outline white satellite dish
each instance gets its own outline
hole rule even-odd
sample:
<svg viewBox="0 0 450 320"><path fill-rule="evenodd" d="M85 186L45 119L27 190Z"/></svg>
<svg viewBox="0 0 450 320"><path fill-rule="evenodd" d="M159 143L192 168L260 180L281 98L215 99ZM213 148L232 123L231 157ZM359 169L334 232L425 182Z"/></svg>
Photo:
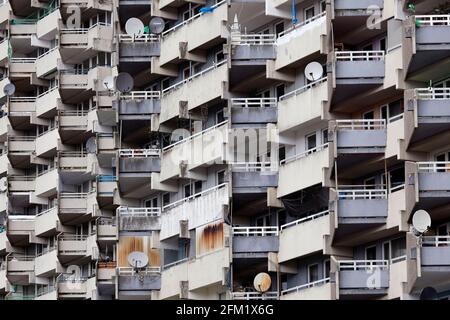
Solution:
<svg viewBox="0 0 450 320"><path fill-rule="evenodd" d="M91 153L96 153L97 149L96 141L96 137L90 137L86 142L86 149L88 153L93 154Z"/></svg>
<svg viewBox="0 0 450 320"><path fill-rule="evenodd" d="M258 274L257 274L254 279L254 287L256 290L257 291L262 293L266 292L270 289L271 285L271 279L269 274L262 272Z"/></svg>
<svg viewBox="0 0 450 320"><path fill-rule="evenodd" d="M323 68L321 64L317 62L310 62L305 68L305 72L304 70L305 76L306 78L311 81L316 81L322 78L323 74Z"/></svg>
<svg viewBox="0 0 450 320"><path fill-rule="evenodd" d="M144 27L145 27L143 23L140 19L132 17L128 19L125 25L125 30L128 35L135 36L139 36L144 34Z"/></svg>
<svg viewBox="0 0 450 320"><path fill-rule="evenodd" d="M412 224L414 229L417 233L422 234L428 230L431 225L431 219L429 213L424 210L419 210L414 213L412 220Z"/></svg>
<svg viewBox="0 0 450 320"><path fill-rule="evenodd" d="M128 256L128 262L130 265L131 266L135 268L143 268L147 266L149 261L148 257L145 253L138 251L133 251L135 252L131 252Z"/></svg>
<svg viewBox="0 0 450 320"><path fill-rule="evenodd" d="M8 187L8 182L6 177L4 177L0 179L0 192L6 192Z"/></svg>
<svg viewBox="0 0 450 320"><path fill-rule="evenodd" d="M15 92L16 88L14 84L13 83L9 83L4 86L3 91L6 96L12 96Z"/></svg>
<svg viewBox="0 0 450 320"><path fill-rule="evenodd" d="M110 90L114 90L114 77L112 76L108 76L103 79L103 84L106 89Z"/></svg>
<svg viewBox="0 0 450 320"><path fill-rule="evenodd" d="M165 25L165 24L164 20L160 17L155 17L150 20L149 27L150 33L156 34L160 34L164 31Z"/></svg>
<svg viewBox="0 0 450 320"><path fill-rule="evenodd" d="M125 93L129 92L133 89L134 85L134 80L132 76L130 74L126 73L119 73L115 80L115 85L118 91L122 92L120 93Z"/></svg>

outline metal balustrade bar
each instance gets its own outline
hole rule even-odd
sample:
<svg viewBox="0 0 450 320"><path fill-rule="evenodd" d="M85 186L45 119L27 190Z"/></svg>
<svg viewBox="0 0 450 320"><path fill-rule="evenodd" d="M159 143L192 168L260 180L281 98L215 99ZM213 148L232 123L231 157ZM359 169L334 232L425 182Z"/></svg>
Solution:
<svg viewBox="0 0 450 320"><path fill-rule="evenodd" d="M417 22L422 26L450 26L450 15L416 15L415 17Z"/></svg>
<svg viewBox="0 0 450 320"><path fill-rule="evenodd" d="M242 107L246 108L253 107L276 107L277 105L277 99L275 98L232 98L231 101L231 105L234 107Z"/></svg>
<svg viewBox="0 0 450 320"><path fill-rule="evenodd" d="M118 214L122 216L133 216L152 217L157 217L161 215L161 208L159 207L122 207L122 206L117 209Z"/></svg>
<svg viewBox="0 0 450 320"><path fill-rule="evenodd" d="M281 295L284 295L295 292L299 292L299 291L313 287L319 286L330 282L330 278L329 277L301 285L281 291Z"/></svg>
<svg viewBox="0 0 450 320"><path fill-rule="evenodd" d="M231 35L231 44L234 45L275 45L277 36L274 34L243 34L237 33Z"/></svg>
<svg viewBox="0 0 450 320"><path fill-rule="evenodd" d="M415 89L416 93L417 99L422 100L443 100L450 99L450 88L417 88L419 89Z"/></svg>
<svg viewBox="0 0 450 320"><path fill-rule="evenodd" d="M324 77L320 79L310 83L293 91L290 92L280 97L279 96L279 101L282 101L287 99L293 96L295 96L312 88L321 83L326 81L328 77Z"/></svg>
<svg viewBox="0 0 450 320"><path fill-rule="evenodd" d="M318 218L325 216L329 214L329 211L327 210L305 217L299 219L280 226L280 230L282 230L301 224L305 222L312 221Z"/></svg>
<svg viewBox="0 0 450 320"><path fill-rule="evenodd" d="M120 149L119 152L119 157L136 158L159 157L162 150L158 149Z"/></svg>
<svg viewBox="0 0 450 320"><path fill-rule="evenodd" d="M383 51L338 51L334 54L336 54L336 60L339 61L377 61L384 60L385 56L385 52Z"/></svg>
<svg viewBox="0 0 450 320"><path fill-rule="evenodd" d="M338 263L339 270L351 270L355 271L360 270L375 269L373 268L387 269L389 266L389 261L387 260L339 260Z"/></svg>
<svg viewBox="0 0 450 320"><path fill-rule="evenodd" d="M430 247L449 246L450 244L450 236L424 236L423 238L422 236L422 241L421 243L423 247Z"/></svg>
<svg viewBox="0 0 450 320"><path fill-rule="evenodd" d="M157 42L161 39L158 35L154 34L144 34L136 36L134 35L123 34L119 34L119 42L126 43L136 43L134 42L145 43Z"/></svg>
<svg viewBox="0 0 450 320"><path fill-rule="evenodd" d="M418 171L421 172L434 172L432 173L441 172L450 172L450 162L448 161L432 161L428 162L417 162Z"/></svg>
<svg viewBox="0 0 450 320"><path fill-rule="evenodd" d="M244 236L248 237L253 236L278 236L278 227L276 226L257 227L255 227L234 227L232 228L232 232L233 236Z"/></svg>
<svg viewBox="0 0 450 320"><path fill-rule="evenodd" d="M339 199L348 199L352 200L361 199L383 199L387 198L387 190L385 189L346 189L351 186L340 186L338 190L338 195Z"/></svg>
<svg viewBox="0 0 450 320"><path fill-rule="evenodd" d="M274 291L271 292L267 292L263 294L259 292L234 292L233 291L232 296L234 300L276 300L278 297L278 292Z"/></svg>
<svg viewBox="0 0 450 320"><path fill-rule="evenodd" d="M187 202L199 197L203 196L208 193L215 191L224 187L229 183L223 183L213 187L194 194L190 196L179 200L169 204L165 206L163 206L163 211L177 206L185 202Z"/></svg>
<svg viewBox="0 0 450 320"><path fill-rule="evenodd" d="M311 149L305 151L299 154L292 156L280 161L280 165L288 164L289 163L305 157L312 154L326 149L330 145L327 143L324 144Z"/></svg>
<svg viewBox="0 0 450 320"><path fill-rule="evenodd" d="M382 130L386 128L386 120L384 119L350 119L346 120L336 120L337 129L340 130Z"/></svg>
<svg viewBox="0 0 450 320"><path fill-rule="evenodd" d="M161 95L161 91L132 91L128 93L121 93L120 95L120 99L123 100L145 100L156 99L160 99Z"/></svg>
<svg viewBox="0 0 450 320"><path fill-rule="evenodd" d="M270 162L230 162L233 171L244 172L248 172L267 171L271 171L273 170L269 170L273 167L276 167L276 164L273 163L269 161Z"/></svg>
<svg viewBox="0 0 450 320"><path fill-rule="evenodd" d="M278 34L278 38L280 38L286 35L292 31L308 24L325 16L326 16L326 12L325 11L321 13L306 20L296 24L289 28Z"/></svg>

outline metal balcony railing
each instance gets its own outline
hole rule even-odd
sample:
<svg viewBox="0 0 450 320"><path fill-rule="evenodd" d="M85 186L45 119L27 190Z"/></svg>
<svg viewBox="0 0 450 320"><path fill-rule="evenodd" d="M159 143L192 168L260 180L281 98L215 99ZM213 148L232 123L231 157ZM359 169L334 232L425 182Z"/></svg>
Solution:
<svg viewBox="0 0 450 320"><path fill-rule="evenodd" d="M161 91L132 91L128 93L121 93L119 97L120 97L121 100L143 100L160 99L161 95Z"/></svg>
<svg viewBox="0 0 450 320"><path fill-rule="evenodd" d="M301 291L312 287L316 287L330 282L330 278L328 277L323 279L322 279L308 283L294 287L281 291L281 295L284 295L292 293Z"/></svg>
<svg viewBox="0 0 450 320"><path fill-rule="evenodd" d="M432 162L417 162L418 172L430 173L443 172L450 172L450 162L448 161L436 161Z"/></svg>
<svg viewBox="0 0 450 320"><path fill-rule="evenodd" d="M276 107L277 105L277 99L275 98L233 98L232 97L231 102L232 107L241 107L245 108L254 107Z"/></svg>
<svg viewBox="0 0 450 320"><path fill-rule="evenodd" d="M59 50L59 46L55 46L57 47L54 47L47 51L37 57L37 59L40 59L50 54L55 51Z"/></svg>
<svg viewBox="0 0 450 320"><path fill-rule="evenodd" d="M338 267L340 271L357 271L362 270L383 269L388 269L389 267L389 261L387 260L341 260L339 261L338 262Z"/></svg>
<svg viewBox="0 0 450 320"><path fill-rule="evenodd" d="M37 58L25 58L11 57L10 59L10 63L18 63L29 64L33 64L35 63Z"/></svg>
<svg viewBox="0 0 450 320"><path fill-rule="evenodd" d="M223 183L213 187L194 194L190 196L176 201L167 205L163 206L163 211L170 209L182 204L183 203L188 202L195 199L196 198L203 196L209 193L213 192L226 186L229 183Z"/></svg>
<svg viewBox="0 0 450 320"><path fill-rule="evenodd" d="M450 15L416 15L415 17L417 22L422 26L450 26Z"/></svg>
<svg viewBox="0 0 450 320"><path fill-rule="evenodd" d="M60 34L87 34L89 30L90 30L98 26L111 26L111 24L103 22L99 22L93 25L88 28L65 28L60 30Z"/></svg>
<svg viewBox="0 0 450 320"><path fill-rule="evenodd" d="M272 171L276 171L271 169L275 166L275 164L269 161L266 162L230 162L231 167L232 165L232 170L235 172L253 172Z"/></svg>
<svg viewBox="0 0 450 320"><path fill-rule="evenodd" d="M337 130L384 130L386 127L386 120L384 119L351 119L347 120L336 120L337 127Z"/></svg>
<svg viewBox="0 0 450 320"><path fill-rule="evenodd" d="M415 89L416 93L417 99L422 100L445 100L450 99L450 88L417 88L419 89Z"/></svg>
<svg viewBox="0 0 450 320"><path fill-rule="evenodd" d="M136 268L130 267L120 267L119 266L118 271L119 276L129 276L137 274L142 275L156 275L161 273L161 267L151 267L139 268L139 270L134 269Z"/></svg>
<svg viewBox="0 0 450 320"><path fill-rule="evenodd" d="M279 232L277 226L265 226L263 227L254 226L250 227L232 227L232 232L233 236L243 236L247 237L256 236L278 236Z"/></svg>
<svg viewBox="0 0 450 320"><path fill-rule="evenodd" d="M113 182L117 181L117 177L114 175L98 175L97 177L97 181L100 182Z"/></svg>
<svg viewBox="0 0 450 320"><path fill-rule="evenodd" d="M324 77L320 79L313 82L309 83L306 85L288 93L280 97L279 96L279 101L282 101L287 99L293 96L295 96L308 90L316 86L321 83L325 82L327 79L327 77Z"/></svg>
<svg viewBox="0 0 450 320"><path fill-rule="evenodd" d="M122 207L118 207L117 212L120 216L126 216L145 217L159 217L161 214L161 208L159 207L128 207L120 206Z"/></svg>
<svg viewBox="0 0 450 320"><path fill-rule="evenodd" d="M308 19L296 24L289 28L278 34L279 39L280 38L286 35L292 31L302 27L327 15L325 11L321 13Z"/></svg>
<svg viewBox="0 0 450 320"><path fill-rule="evenodd" d="M385 52L383 51L338 51L334 54L336 54L336 60L339 61L383 61L385 57Z"/></svg>
<svg viewBox="0 0 450 320"><path fill-rule="evenodd" d="M271 292L267 292L263 294L259 292L233 292L232 294L233 300L277 300L278 298L278 294L275 290Z"/></svg>
<svg viewBox="0 0 450 320"><path fill-rule="evenodd" d="M9 97L9 102L12 103L31 103L36 101L36 97Z"/></svg>
<svg viewBox="0 0 450 320"><path fill-rule="evenodd" d="M327 143L324 144L311 149L305 151L299 154L292 156L280 161L280 165L288 164L289 163L305 157L314 153L319 152L327 148L328 148L329 144Z"/></svg>
<svg viewBox="0 0 450 320"><path fill-rule="evenodd" d="M124 43L135 43L137 42L142 43L146 43L157 42L161 39L158 35L154 34L144 34L136 36L134 35L123 34L119 34L119 42Z"/></svg>
<svg viewBox="0 0 450 320"><path fill-rule="evenodd" d="M119 152L119 157L124 158L142 158L155 157L159 157L161 153L161 149L120 149Z"/></svg>
<svg viewBox="0 0 450 320"><path fill-rule="evenodd" d="M191 258L187 257L182 259L163 265L162 269L165 270L166 270L172 267L186 262L190 260L190 259Z"/></svg>
<svg viewBox="0 0 450 320"><path fill-rule="evenodd" d="M426 236L422 237L422 243L421 241L422 247L435 247L446 246L450 246L450 236Z"/></svg>
<svg viewBox="0 0 450 320"><path fill-rule="evenodd" d="M246 34L236 33L231 35L231 44L236 46L237 45L275 45L276 41L276 37L277 38L275 34Z"/></svg>
<svg viewBox="0 0 450 320"><path fill-rule="evenodd" d="M376 185L372 190L367 188L371 186L363 185L341 185L337 191L340 200L348 199L346 200L369 199L387 199L387 189L375 189Z"/></svg>
<svg viewBox="0 0 450 320"><path fill-rule="evenodd" d="M280 226L280 230L282 231L290 227L291 227L310 221L312 221L318 218L325 216L329 214L329 211L327 210L308 216L304 217L299 219Z"/></svg>

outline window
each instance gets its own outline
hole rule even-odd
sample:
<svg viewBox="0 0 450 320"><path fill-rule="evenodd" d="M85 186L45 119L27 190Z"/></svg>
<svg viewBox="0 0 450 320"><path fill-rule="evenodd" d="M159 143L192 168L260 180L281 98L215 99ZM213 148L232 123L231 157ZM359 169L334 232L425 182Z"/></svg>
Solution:
<svg viewBox="0 0 450 320"><path fill-rule="evenodd" d="M373 44L369 44L365 45L362 49L362 51L373 51Z"/></svg>
<svg viewBox="0 0 450 320"><path fill-rule="evenodd" d="M323 129L322 132L322 144L324 144L328 143L328 129Z"/></svg>
<svg viewBox="0 0 450 320"><path fill-rule="evenodd" d="M184 197L186 198L191 196L192 195L191 188L191 184L186 184L184 187Z"/></svg>
<svg viewBox="0 0 450 320"><path fill-rule="evenodd" d="M382 38L384 39L381 39L379 45L380 43L380 51L382 51L386 52L386 38Z"/></svg>
<svg viewBox="0 0 450 320"><path fill-rule="evenodd" d="M367 247L365 252L366 256L365 259L368 260L376 260L377 258L377 252L375 244L374 246Z"/></svg>
<svg viewBox="0 0 450 320"><path fill-rule="evenodd" d="M315 282L319 280L319 265L317 264L312 264L308 266L308 283Z"/></svg>
<svg viewBox="0 0 450 320"><path fill-rule="evenodd" d="M369 190L371 189L375 189L376 187L376 179L375 177L371 177L364 180L364 187L367 191L368 188Z"/></svg>
<svg viewBox="0 0 450 320"><path fill-rule="evenodd" d="M276 24L275 23L274 29L275 27L275 33L278 38L279 34L283 32L284 30L284 22L282 22L284 21L280 22Z"/></svg>
<svg viewBox="0 0 450 320"><path fill-rule="evenodd" d="M158 198L156 197L153 198L145 200L144 205L147 208L154 208L158 207Z"/></svg>
<svg viewBox="0 0 450 320"><path fill-rule="evenodd" d="M320 11L321 13L326 11L326 0L325 2L324 0L320 2Z"/></svg>
<svg viewBox="0 0 450 320"><path fill-rule="evenodd" d="M188 79L191 75L191 70L190 66L183 69L183 80L184 80Z"/></svg>
<svg viewBox="0 0 450 320"><path fill-rule="evenodd" d="M386 260L390 261L397 258L402 257L406 255L406 238L402 237L403 238L399 238L384 242L383 245L383 259Z"/></svg>
<svg viewBox="0 0 450 320"><path fill-rule="evenodd" d="M166 192L168 193L164 193L162 196L162 205L165 206L169 205L170 203L170 193Z"/></svg>
<svg viewBox="0 0 450 320"><path fill-rule="evenodd" d="M281 84L276 86L276 96L277 100L282 96L285 94L285 84Z"/></svg>
<svg viewBox="0 0 450 320"><path fill-rule="evenodd" d="M223 51L223 50L220 51L215 54L215 63L218 63L224 60L225 58Z"/></svg>
<svg viewBox="0 0 450 320"><path fill-rule="evenodd" d="M329 259L324 261L324 278L329 278L330 276L330 269L331 269L330 265L330 261Z"/></svg>
<svg viewBox="0 0 450 320"><path fill-rule="evenodd" d="M196 194L201 192L203 188L203 182L201 181L196 181L194 184L194 191Z"/></svg>
<svg viewBox="0 0 450 320"><path fill-rule="evenodd" d="M221 171L217 171L216 176L217 174L217 185L219 185L225 183L225 170L219 170Z"/></svg>
<svg viewBox="0 0 450 320"><path fill-rule="evenodd" d="M317 145L316 140L316 134L315 132L306 136L306 150L308 151L312 149L316 148Z"/></svg>
<svg viewBox="0 0 450 320"><path fill-rule="evenodd" d="M282 161L286 159L286 150L285 146L281 146L279 149L279 160Z"/></svg>
<svg viewBox="0 0 450 320"><path fill-rule="evenodd" d="M216 124L217 124L221 123L225 121L224 112L223 108L222 110L218 111L216 114Z"/></svg>
<svg viewBox="0 0 450 320"><path fill-rule="evenodd" d="M164 79L161 82L161 88L162 90L167 89L170 85L170 78L168 77Z"/></svg>
<svg viewBox="0 0 450 320"><path fill-rule="evenodd" d="M315 15L315 10L314 6L311 6L311 7L304 9L304 19L307 20L313 18Z"/></svg>

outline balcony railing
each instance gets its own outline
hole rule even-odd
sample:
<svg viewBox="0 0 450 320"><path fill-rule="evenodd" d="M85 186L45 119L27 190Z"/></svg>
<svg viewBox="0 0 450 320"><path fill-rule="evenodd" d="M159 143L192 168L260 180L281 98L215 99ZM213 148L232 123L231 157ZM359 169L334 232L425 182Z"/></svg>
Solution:
<svg viewBox="0 0 450 320"><path fill-rule="evenodd" d="M62 199L86 199L89 193L77 193L63 192L59 194L59 197Z"/></svg>
<svg viewBox="0 0 450 320"><path fill-rule="evenodd" d="M163 265L163 270L166 270L172 267L186 262L190 260L190 259L191 258L187 257L182 259Z"/></svg>
<svg viewBox="0 0 450 320"><path fill-rule="evenodd" d="M277 226L266 226L264 227L234 227L232 228L232 232L233 236L243 236L247 237L254 236L278 236L279 231Z"/></svg>
<svg viewBox="0 0 450 320"><path fill-rule="evenodd" d="M194 194L190 196L176 201L165 206L163 206L163 211L177 206L183 204L181 203L187 202L199 197L204 196L204 195L215 191L226 186L227 184L228 183L223 183L218 185L200 192Z"/></svg>
<svg viewBox="0 0 450 320"><path fill-rule="evenodd" d="M445 100L450 99L450 88L418 88L417 90L416 88L417 99L422 100L431 100L429 99L438 100Z"/></svg>
<svg viewBox="0 0 450 320"><path fill-rule="evenodd" d="M310 83L293 91L290 92L280 97L279 100L282 101L287 99L293 96L295 96L312 88L321 83L326 81L328 77L324 77L320 79Z"/></svg>
<svg viewBox="0 0 450 320"><path fill-rule="evenodd" d="M119 34L119 42L124 43L137 43L135 42L144 43L157 42L161 39L158 35L152 34L144 34L136 36L134 35L123 34Z"/></svg>
<svg viewBox="0 0 450 320"><path fill-rule="evenodd" d="M337 128L339 130L382 130L386 128L386 120L384 119L352 119L348 120L336 120Z"/></svg>
<svg viewBox="0 0 450 320"><path fill-rule="evenodd" d="M226 58L225 60L215 63L211 66L177 83L163 90L162 91L162 96L164 96L168 94L172 91L185 84L186 83L198 78L212 70L216 69L221 66L227 62Z"/></svg>
<svg viewBox="0 0 450 320"><path fill-rule="evenodd" d="M389 267L389 261L387 260L342 260L338 261L339 270L342 271L342 270L349 271L367 270L378 269L388 269Z"/></svg>
<svg viewBox="0 0 450 320"><path fill-rule="evenodd" d="M415 16L417 24L418 22L420 26L450 26L450 15L417 15L418 16Z"/></svg>
<svg viewBox="0 0 450 320"><path fill-rule="evenodd" d="M271 169L273 165L273 163L269 161L270 162L230 162L233 171L236 172L253 172L268 171L272 171Z"/></svg>
<svg viewBox="0 0 450 320"><path fill-rule="evenodd" d="M450 236L424 236L423 238L422 236L422 241L421 243L423 247L432 247L449 246L450 244Z"/></svg>
<svg viewBox="0 0 450 320"><path fill-rule="evenodd" d="M339 199L357 200L358 199L387 199L387 189L365 189L369 186L361 185L343 185L338 188L338 195Z"/></svg>
<svg viewBox="0 0 450 320"><path fill-rule="evenodd" d="M99 22L93 25L88 28L68 28L62 29L60 30L60 34L87 34L89 30L90 30L98 26L111 26L111 24L102 22Z"/></svg>
<svg viewBox="0 0 450 320"><path fill-rule="evenodd" d="M49 50L38 56L37 59L41 59L42 57L46 56L55 51L59 50L59 46L52 48Z"/></svg>
<svg viewBox="0 0 450 320"><path fill-rule="evenodd" d="M449 172L450 170L450 162L446 161L436 161L434 162L417 162L418 172L436 173L437 172Z"/></svg>
<svg viewBox="0 0 450 320"><path fill-rule="evenodd" d="M162 151L163 153L166 152L176 146L180 144L185 143L203 135L216 129L228 123L228 120L225 121L220 123L206 129L200 132L194 134L178 141L174 143L163 148Z"/></svg>
<svg viewBox="0 0 450 320"><path fill-rule="evenodd" d="M329 277L301 285L281 291L281 295L284 295L296 292L313 287L319 286L330 282L330 278Z"/></svg>
<svg viewBox="0 0 450 320"><path fill-rule="evenodd" d="M10 63L22 63L33 64L35 63L37 58L21 58L14 57L10 58Z"/></svg>
<svg viewBox="0 0 450 320"><path fill-rule="evenodd" d="M120 149L119 152L119 157L132 158L140 158L155 157L159 157L162 150L158 149Z"/></svg>
<svg viewBox="0 0 450 320"><path fill-rule="evenodd" d="M276 42L276 35L274 34L243 34L237 33L239 34L232 34L231 37L231 44L234 45L274 45Z"/></svg>
<svg viewBox="0 0 450 320"><path fill-rule="evenodd" d="M279 39L280 38L292 31L308 24L321 18L322 17L326 16L326 12L325 11L313 17L299 23L295 24L291 27L278 34Z"/></svg>
<svg viewBox="0 0 450 320"><path fill-rule="evenodd" d="M123 100L145 100L156 99L160 99L161 93L160 91L132 91L128 93L124 93L120 94L120 99Z"/></svg>
<svg viewBox="0 0 450 320"><path fill-rule="evenodd" d="M305 151L299 154L292 156L280 161L280 165L288 164L289 163L305 157L309 155L323 150L327 148L328 148L329 144L327 143L322 145L321 145L311 149Z"/></svg>
<svg viewBox="0 0 450 320"><path fill-rule="evenodd" d="M117 211L119 215L129 216L144 217L159 217L161 214L161 208L159 207L118 207Z"/></svg>
<svg viewBox="0 0 450 320"><path fill-rule="evenodd" d="M339 61L383 61L385 57L385 52L383 51L340 51L336 52L336 60Z"/></svg>
<svg viewBox="0 0 450 320"><path fill-rule="evenodd" d="M259 292L233 292L232 294L233 300L274 300L278 299L278 293L274 291L272 292L267 292L263 294Z"/></svg>
<svg viewBox="0 0 450 320"><path fill-rule="evenodd" d="M299 219L288 223L283 225L281 225L280 229L281 231L290 227L291 227L310 221L312 221L318 218L325 216L329 214L329 211L327 210L305 217Z"/></svg>
<svg viewBox="0 0 450 320"><path fill-rule="evenodd" d="M233 107L241 107L245 108L252 107L276 107L277 105L277 99L275 98L231 98L231 103Z"/></svg>
<svg viewBox="0 0 450 320"><path fill-rule="evenodd" d="M118 274L121 276L130 276L138 274L141 275L147 275L160 274L161 272L161 267L151 267L139 268L137 271L135 268L131 267L119 267L118 270Z"/></svg>
<svg viewBox="0 0 450 320"><path fill-rule="evenodd" d="M31 103L36 101L36 97L9 97L9 102L20 103Z"/></svg>

